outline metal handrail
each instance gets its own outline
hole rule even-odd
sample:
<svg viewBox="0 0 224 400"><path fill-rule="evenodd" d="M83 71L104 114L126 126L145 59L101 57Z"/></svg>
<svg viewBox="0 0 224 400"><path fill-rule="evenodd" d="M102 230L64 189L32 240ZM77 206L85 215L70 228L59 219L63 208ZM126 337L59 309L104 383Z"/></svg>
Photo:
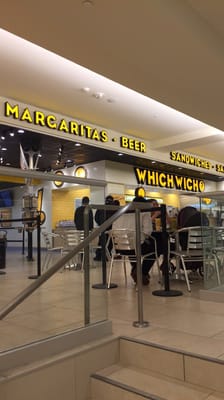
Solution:
<svg viewBox="0 0 224 400"><path fill-rule="evenodd" d="M45 282L58 271L62 268L64 264L76 255L83 249L87 247L91 242L91 241L97 237L103 232L117 219L126 212L132 208L133 210L133 204L129 202L129 204L121 208L101 225L97 229L90 233L88 237L81 242L72 250L58 261L42 275L30 285L17 295L13 300L0 310L0 320L2 319L12 311Z"/></svg>
<svg viewBox="0 0 224 400"><path fill-rule="evenodd" d="M138 284L138 320L133 323L134 326L139 327L144 327L148 326L148 322L143 320L143 299L142 282L141 275L142 277L141 264L141 251L140 228L140 211L151 211L158 210L158 207L151 208L147 203L129 203L123 207L119 207L118 211L115 213L90 234L72 250L58 261L42 275L37 278L30 286L26 288L4 307L0 311L0 320L1 320L12 311L44 283L59 270L63 267L63 265L77 254L84 248L84 257L87 252L87 257L84 264L86 287L89 281L88 272L85 267L89 259L88 256L88 248L91 241L107 230L108 227L122 215L128 211L135 211L135 215L136 221L135 225L136 229L136 253ZM85 324L89 324L89 299L87 299L85 306ZM163 225L165 224L166 206L162 205L161 208L162 214L162 218L161 218ZM85 222L85 216L89 213L85 212L84 217L85 235L89 229L86 229L87 219ZM115 209L119 206L104 206L106 209L111 208Z"/></svg>

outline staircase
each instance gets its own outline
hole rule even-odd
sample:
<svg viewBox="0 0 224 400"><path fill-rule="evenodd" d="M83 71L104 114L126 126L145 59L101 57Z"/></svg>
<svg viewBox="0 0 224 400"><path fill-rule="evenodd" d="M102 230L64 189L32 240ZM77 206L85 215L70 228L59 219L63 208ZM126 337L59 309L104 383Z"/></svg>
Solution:
<svg viewBox="0 0 224 400"><path fill-rule="evenodd" d="M160 346L131 338L122 337L119 339L120 355L119 362L105 368L91 375L91 400L136 400L141 399L164 400L224 400L224 360L219 360L201 356Z"/></svg>

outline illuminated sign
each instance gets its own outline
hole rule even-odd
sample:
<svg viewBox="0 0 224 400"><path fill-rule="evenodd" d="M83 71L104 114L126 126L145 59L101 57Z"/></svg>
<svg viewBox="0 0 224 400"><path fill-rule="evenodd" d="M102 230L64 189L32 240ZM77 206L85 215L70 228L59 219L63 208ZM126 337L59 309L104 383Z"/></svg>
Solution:
<svg viewBox="0 0 224 400"><path fill-rule="evenodd" d="M173 161L184 163L184 164L209 170L215 169L216 172L219 172L224 173L224 165L220 164L213 164L212 162L202 158L188 154L175 151L171 151L170 154L170 159Z"/></svg>
<svg viewBox="0 0 224 400"><path fill-rule="evenodd" d="M42 111L36 110L32 111L27 107L22 108L17 104L12 106L7 100L5 103L4 113L5 117L15 119L25 123L48 128L51 130L58 131L58 132L85 138L97 142L106 143L110 141L114 142L118 141L116 137L110 138L108 132L105 130L101 130L86 124L79 123L74 120L68 120L64 118L59 119L55 115L51 114L47 114ZM146 144L142 141L141 141L124 136L121 136L119 144L121 148L130 150L142 153L146 153Z"/></svg>
<svg viewBox="0 0 224 400"><path fill-rule="evenodd" d="M138 184L151 186L155 186L165 188L180 190L194 192L203 192L205 189L205 184L203 180L201 180L189 177L180 176L173 174L155 171L139 168L134 168L135 173Z"/></svg>

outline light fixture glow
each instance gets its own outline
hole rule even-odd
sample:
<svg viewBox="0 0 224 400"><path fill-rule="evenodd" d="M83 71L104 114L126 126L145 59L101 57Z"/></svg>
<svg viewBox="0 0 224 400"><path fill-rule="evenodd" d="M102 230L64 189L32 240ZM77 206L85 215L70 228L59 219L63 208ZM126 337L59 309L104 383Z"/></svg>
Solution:
<svg viewBox="0 0 224 400"><path fill-rule="evenodd" d="M90 88L88 87L83 87L81 90L86 93L89 93L90 92Z"/></svg>
<svg viewBox="0 0 224 400"><path fill-rule="evenodd" d="M94 4L92 0L83 0L82 3L83 5L87 7L95 5Z"/></svg>
<svg viewBox="0 0 224 400"><path fill-rule="evenodd" d="M24 133L24 130L22 129L18 129L18 131L16 132L20 133Z"/></svg>
<svg viewBox="0 0 224 400"><path fill-rule="evenodd" d="M97 99L102 99L104 95L104 93L102 92L97 92L93 94L93 98L94 97Z"/></svg>

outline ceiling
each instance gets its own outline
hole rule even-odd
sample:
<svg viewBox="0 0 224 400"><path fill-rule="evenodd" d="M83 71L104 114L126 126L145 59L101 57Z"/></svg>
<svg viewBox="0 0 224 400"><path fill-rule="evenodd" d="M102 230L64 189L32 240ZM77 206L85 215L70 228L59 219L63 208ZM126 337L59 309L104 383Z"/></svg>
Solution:
<svg viewBox="0 0 224 400"><path fill-rule="evenodd" d="M34 2L12 0L1 5L0 24L0 49L1 53L0 76L0 95L9 98L105 127L148 140L152 149L167 153L171 150L178 149L223 163L224 138L223 134L224 126L223 108L224 100L224 81L223 77L224 63L224 4L223 0L86 0L65 0L53 5L49 0ZM91 151L91 146L82 146L75 149L75 162L85 163L98 160L92 158L113 159L118 155L105 151ZM52 156L51 163L55 165L55 159L60 143L41 137L41 145L43 149L50 147ZM140 159L135 159L125 156L121 162L141 163ZM64 144L64 157L73 158L68 145ZM40 169L48 168L49 160L38 161ZM18 164L18 153L12 162ZM15 138L11 138L12 146L15 146ZM34 140L40 141L40 135Z"/></svg>

